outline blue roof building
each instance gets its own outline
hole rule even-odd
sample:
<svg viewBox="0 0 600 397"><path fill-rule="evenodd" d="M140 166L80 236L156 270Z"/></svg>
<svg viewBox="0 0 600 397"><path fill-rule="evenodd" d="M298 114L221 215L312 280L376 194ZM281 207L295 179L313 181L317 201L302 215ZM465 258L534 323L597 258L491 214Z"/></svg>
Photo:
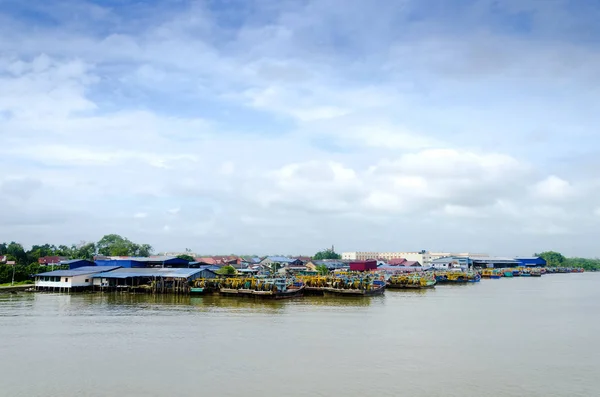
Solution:
<svg viewBox="0 0 600 397"><path fill-rule="evenodd" d="M186 268L190 265L187 260L175 257L167 256L156 256L154 257L102 257L96 258L95 263L100 266L116 266L126 268L155 268L159 267L172 268Z"/></svg>
<svg viewBox="0 0 600 397"><path fill-rule="evenodd" d="M518 262L519 266L528 267L543 267L547 265L546 260L540 257L515 257L517 258L513 258Z"/></svg>
<svg viewBox="0 0 600 397"><path fill-rule="evenodd" d="M68 265L70 269L74 269L82 267L97 267L96 263L90 260L82 259L72 259L74 260L70 260L62 261L61 260L60 265Z"/></svg>
<svg viewBox="0 0 600 397"><path fill-rule="evenodd" d="M212 278L216 277L216 273L210 269L202 268L121 268L93 275L94 283L94 288L106 289L137 290L159 292L189 292L189 283L194 280L200 278Z"/></svg>

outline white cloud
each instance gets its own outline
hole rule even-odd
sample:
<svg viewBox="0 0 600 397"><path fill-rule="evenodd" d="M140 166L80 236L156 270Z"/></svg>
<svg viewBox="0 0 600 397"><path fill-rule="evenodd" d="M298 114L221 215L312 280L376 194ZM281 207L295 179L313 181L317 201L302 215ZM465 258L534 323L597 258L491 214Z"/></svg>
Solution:
<svg viewBox="0 0 600 397"><path fill-rule="evenodd" d="M102 233L117 232L166 250L197 246L201 236L204 251L310 252L334 241L340 249L422 249L450 245L448 249L530 254L540 246L590 253L597 236L597 200L599 174L583 160L598 149L595 127L600 121L596 106L599 57L596 46L581 37L589 34L596 11L588 8L575 18L558 3L518 5L523 13L533 12L530 32L514 32L499 22L486 1L477 1L455 14L437 14L424 2L385 3L377 7L331 0L299 4L255 5L256 13L239 15L239 25L219 25L219 11L184 2L175 7L143 3L133 24L126 7L107 8L76 3L47 8L31 3L32 15L50 13L58 25L31 30L23 13L6 12L1 26L0 67L0 136L4 150L0 160L0 218L9 239L22 239L26 245L52 239L57 243L98 239ZM511 1L499 7L518 7ZM423 15L417 24L410 16ZM455 230L469 231L468 238Z"/></svg>
<svg viewBox="0 0 600 397"><path fill-rule="evenodd" d="M551 175L539 182L534 186L534 194L541 199L546 200L561 200L567 198L572 195L573 192L571 184L567 181L556 176Z"/></svg>

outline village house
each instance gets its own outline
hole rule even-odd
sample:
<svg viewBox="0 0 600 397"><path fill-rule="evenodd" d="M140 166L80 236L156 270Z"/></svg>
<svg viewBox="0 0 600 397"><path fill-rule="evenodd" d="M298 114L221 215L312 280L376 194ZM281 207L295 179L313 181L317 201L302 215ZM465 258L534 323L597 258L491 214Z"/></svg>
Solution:
<svg viewBox="0 0 600 397"><path fill-rule="evenodd" d="M39 291L54 291L61 292L80 291L90 289L93 283L93 276L100 273L113 270L118 268L118 266L84 266L73 269L63 270L58 270L36 274L35 277L35 289Z"/></svg>

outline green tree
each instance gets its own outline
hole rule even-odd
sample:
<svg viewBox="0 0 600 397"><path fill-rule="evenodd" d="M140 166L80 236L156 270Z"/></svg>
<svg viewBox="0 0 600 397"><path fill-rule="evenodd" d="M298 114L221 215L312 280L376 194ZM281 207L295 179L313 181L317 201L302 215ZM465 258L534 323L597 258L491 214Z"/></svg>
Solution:
<svg viewBox="0 0 600 397"><path fill-rule="evenodd" d="M321 265L316 266L316 271L321 275L325 275L329 274L329 270L327 266L323 264Z"/></svg>
<svg viewBox="0 0 600 397"><path fill-rule="evenodd" d="M72 245L73 259L83 259L92 260L96 254L96 244L92 242L82 242L78 245Z"/></svg>
<svg viewBox="0 0 600 397"><path fill-rule="evenodd" d="M183 259L189 262L193 262L195 258L190 255L186 254L180 254L182 255L178 255L177 258Z"/></svg>
<svg viewBox="0 0 600 397"><path fill-rule="evenodd" d="M6 255L10 257L12 261L15 260L17 264L22 265L27 265L27 255L22 245L13 241L7 245L6 251Z"/></svg>
<svg viewBox="0 0 600 397"><path fill-rule="evenodd" d="M235 275L237 272L235 268L233 266L229 265L227 266L225 266L218 270L217 273L221 275Z"/></svg>
<svg viewBox="0 0 600 397"><path fill-rule="evenodd" d="M152 246L148 244L144 244L138 245L136 243L137 248L136 252L136 256L146 257L152 255L153 251L153 250Z"/></svg>
<svg viewBox="0 0 600 397"><path fill-rule="evenodd" d="M111 234L103 236L97 243L96 246L98 254L108 256L150 256L153 251L152 246L148 244L135 244L128 239L116 234Z"/></svg>
<svg viewBox="0 0 600 397"><path fill-rule="evenodd" d="M337 253L331 249L327 249L320 251L315 254L312 259L316 260L333 259L341 259L341 255Z"/></svg>
<svg viewBox="0 0 600 397"><path fill-rule="evenodd" d="M549 267L557 267L566 266L566 259L561 253L553 251L547 251L538 254L534 254L534 256L538 256L544 259Z"/></svg>

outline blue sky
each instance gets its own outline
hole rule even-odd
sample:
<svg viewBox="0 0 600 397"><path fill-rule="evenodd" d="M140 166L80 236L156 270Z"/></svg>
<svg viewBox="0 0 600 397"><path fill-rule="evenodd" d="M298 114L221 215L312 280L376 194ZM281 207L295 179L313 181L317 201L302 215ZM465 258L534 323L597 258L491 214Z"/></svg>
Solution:
<svg viewBox="0 0 600 397"><path fill-rule="evenodd" d="M161 250L191 249L205 253L310 253L334 243L339 250L465 250L512 255L555 249L570 255L595 256L600 217L598 150L600 57L599 2L593 1L354 1L180 1L151 2L0 1L0 135L3 151L0 162L0 240L18 240L27 245L40 242L67 243L98 239L105 233L118 233Z"/></svg>

